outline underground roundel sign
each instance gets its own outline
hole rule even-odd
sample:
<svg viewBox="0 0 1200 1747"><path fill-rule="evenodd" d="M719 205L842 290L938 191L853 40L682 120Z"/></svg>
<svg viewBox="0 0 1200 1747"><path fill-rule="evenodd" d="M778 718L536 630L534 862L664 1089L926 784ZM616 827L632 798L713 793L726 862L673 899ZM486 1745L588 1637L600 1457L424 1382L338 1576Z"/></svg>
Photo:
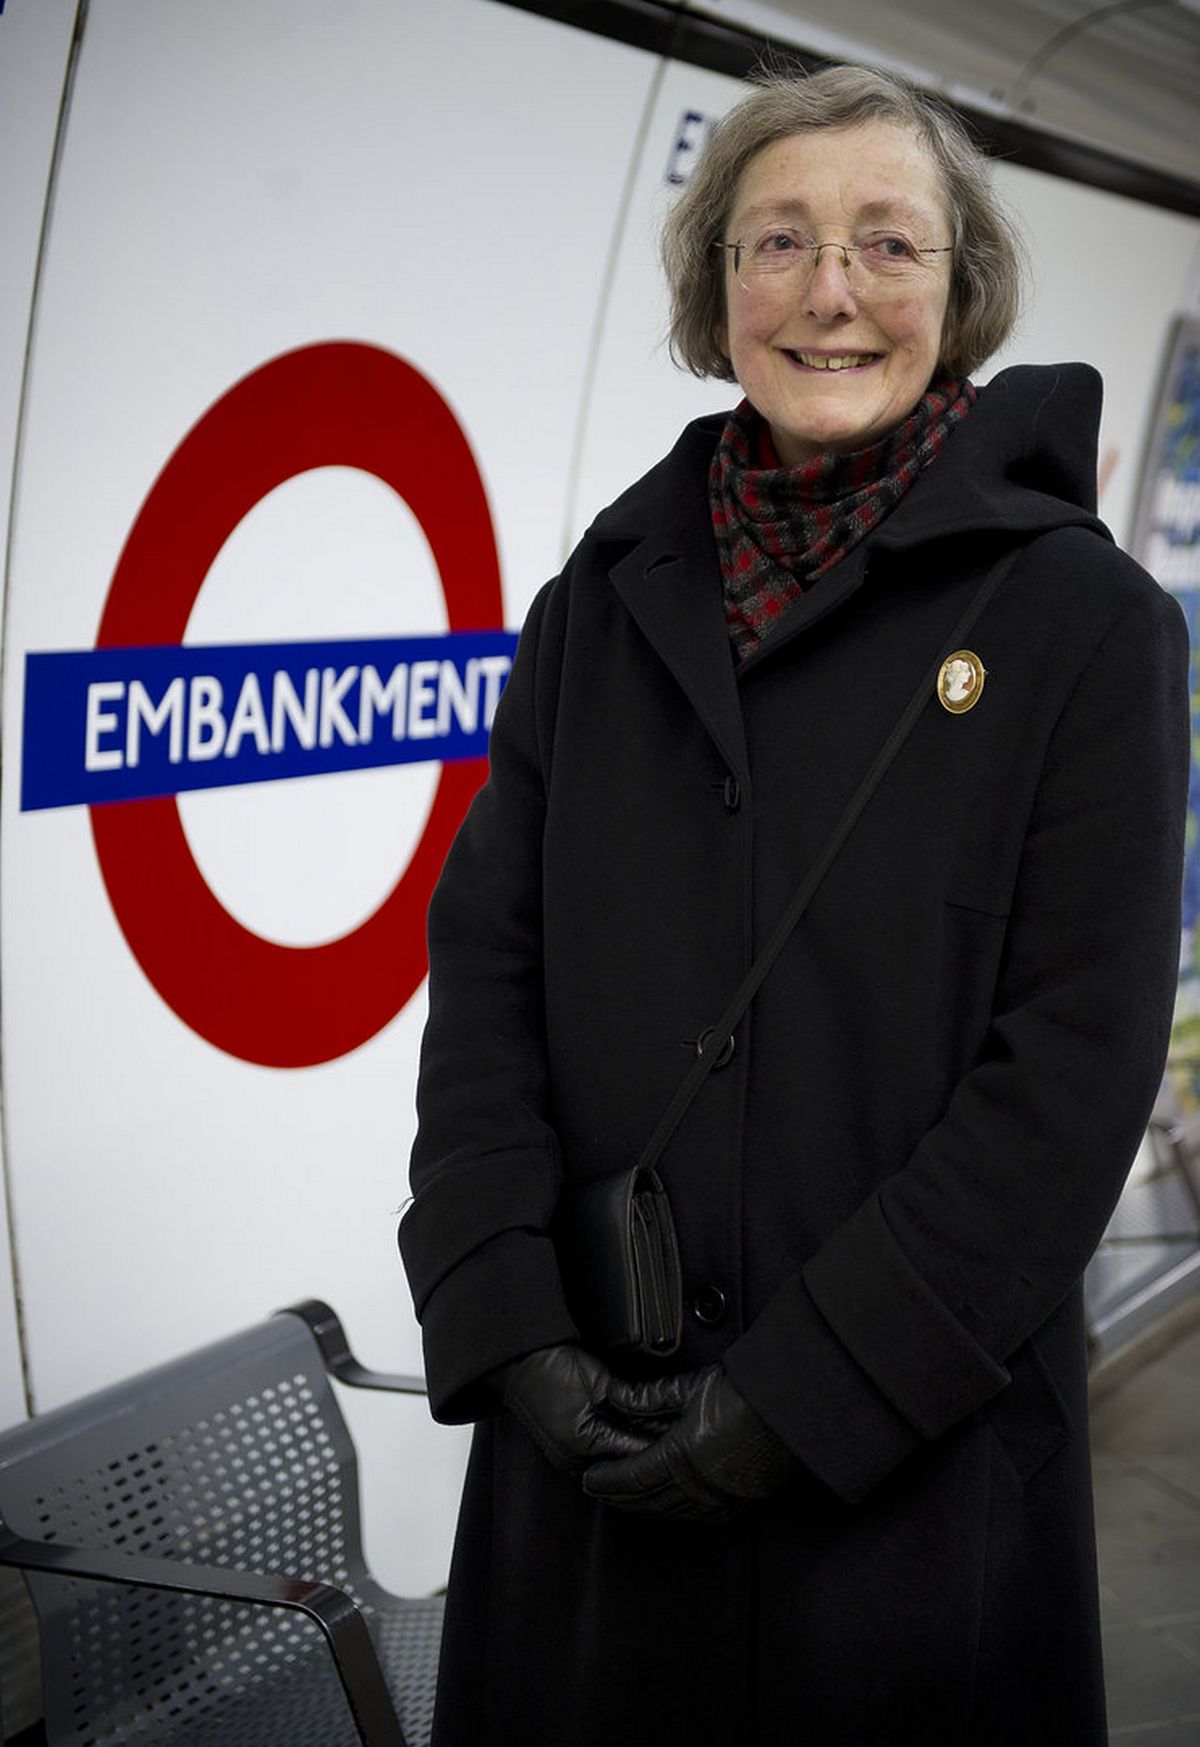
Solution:
<svg viewBox="0 0 1200 1747"><path fill-rule="evenodd" d="M168 460L135 521L113 575L94 648L27 655L21 809L87 804L100 868L118 923L143 972L182 1021L218 1048L250 1062L288 1069L329 1061L362 1045L403 1009L426 975L425 911L447 849L485 770L488 732L516 639L505 630L496 543L480 474L454 414L427 379L403 359L370 345L342 342L310 346L272 360L236 384L206 412ZM447 608L449 634L336 642L201 646L183 643L190 613L217 554L249 510L288 478L328 465L361 469L391 486L414 512L434 556ZM306 948L268 942L235 919L210 890L185 838L176 796L185 790L417 761L441 763L433 804L410 860L375 913L339 939Z"/></svg>

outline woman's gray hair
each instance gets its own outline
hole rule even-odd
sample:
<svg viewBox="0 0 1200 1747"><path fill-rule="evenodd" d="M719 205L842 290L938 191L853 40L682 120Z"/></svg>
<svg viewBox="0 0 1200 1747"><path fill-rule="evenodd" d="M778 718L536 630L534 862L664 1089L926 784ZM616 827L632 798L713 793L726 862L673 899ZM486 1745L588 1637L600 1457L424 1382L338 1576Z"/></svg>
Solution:
<svg viewBox="0 0 1200 1747"><path fill-rule="evenodd" d="M915 87L893 75L865 67L840 65L810 76L771 76L741 101L716 125L686 188L665 223L661 253L671 296L670 349L676 362L697 376L736 380L716 334L725 319L724 251L712 246L724 237L741 177L754 156L773 143L808 131L842 129L873 121L889 122L912 131L929 152L940 180L952 231L951 283L938 367L956 378L971 373L1001 346L1014 326L1019 309L1024 262L1021 240L991 188L991 163L953 114Z"/></svg>

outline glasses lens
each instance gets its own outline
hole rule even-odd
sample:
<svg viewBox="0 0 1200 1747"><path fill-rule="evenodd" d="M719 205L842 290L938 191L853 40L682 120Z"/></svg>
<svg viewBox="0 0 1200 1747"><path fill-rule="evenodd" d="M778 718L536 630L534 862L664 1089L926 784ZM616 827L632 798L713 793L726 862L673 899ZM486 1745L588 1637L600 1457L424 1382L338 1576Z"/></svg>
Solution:
<svg viewBox="0 0 1200 1747"><path fill-rule="evenodd" d="M771 226L742 243L736 259L737 276L746 289L767 286L802 289L808 285L821 259L832 258L845 275L852 293L859 297L869 293L873 275L856 246L833 242L819 244L790 227Z"/></svg>
<svg viewBox="0 0 1200 1747"><path fill-rule="evenodd" d="M796 231L785 227L770 227L747 239L741 246L739 277L752 280L787 272L794 273L812 270L814 253L812 245Z"/></svg>
<svg viewBox="0 0 1200 1747"><path fill-rule="evenodd" d="M766 285L805 288L821 262L832 259L845 275L851 293L858 298L878 296L928 272L947 249L923 250L899 232L878 232L848 243L834 242L818 243L789 227L771 225L739 244L734 254L734 268L739 281L749 290Z"/></svg>

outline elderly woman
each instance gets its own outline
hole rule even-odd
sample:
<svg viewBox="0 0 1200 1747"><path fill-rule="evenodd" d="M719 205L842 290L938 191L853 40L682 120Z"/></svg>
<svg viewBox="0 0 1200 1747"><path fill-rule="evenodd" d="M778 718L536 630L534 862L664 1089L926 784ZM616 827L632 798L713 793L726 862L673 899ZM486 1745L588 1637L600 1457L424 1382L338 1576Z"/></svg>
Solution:
<svg viewBox="0 0 1200 1747"><path fill-rule="evenodd" d="M1164 1058L1178 950L1178 890L1188 749L1185 628L1175 604L1116 547L1094 513L1099 381L1084 365L1010 368L977 390L968 377L1007 336L1016 310L1017 258L978 153L953 119L893 78L846 67L754 91L720 125L666 229L674 348L689 369L740 384L739 406L688 426L669 455L601 514L530 612L493 734L491 775L462 828L431 909L431 1001L403 1252L424 1332L432 1411L445 1422L477 1421L449 1593L435 1741L441 1747L512 1746L1098 1747L1105 1739L1089 1476L1080 1280L1144 1129ZM913 726L746 1014L659 1161L678 1228L686 1308L680 1351L631 1373L588 1343L588 1308L565 1295L553 1216L564 1190L629 1165L914 692L938 661ZM979 615L963 648L947 642L973 599Z"/></svg>

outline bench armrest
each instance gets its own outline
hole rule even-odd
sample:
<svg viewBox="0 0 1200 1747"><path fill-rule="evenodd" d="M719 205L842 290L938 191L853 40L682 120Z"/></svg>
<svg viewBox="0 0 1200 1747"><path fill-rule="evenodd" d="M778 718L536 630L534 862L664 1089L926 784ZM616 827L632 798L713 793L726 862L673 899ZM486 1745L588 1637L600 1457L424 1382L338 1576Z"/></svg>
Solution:
<svg viewBox="0 0 1200 1747"><path fill-rule="evenodd" d="M23 1539L0 1521L0 1565L57 1575L298 1610L314 1621L325 1635L364 1747L408 1747L363 1615L351 1596L329 1584L293 1578L197 1565L175 1560Z"/></svg>
<svg viewBox="0 0 1200 1747"><path fill-rule="evenodd" d="M321 1300L308 1299L286 1307L278 1313L298 1316L307 1324L317 1344L328 1372L342 1383L356 1387L423 1395L427 1393L424 1377L370 1370L359 1363L352 1354L340 1320L334 1311Z"/></svg>

